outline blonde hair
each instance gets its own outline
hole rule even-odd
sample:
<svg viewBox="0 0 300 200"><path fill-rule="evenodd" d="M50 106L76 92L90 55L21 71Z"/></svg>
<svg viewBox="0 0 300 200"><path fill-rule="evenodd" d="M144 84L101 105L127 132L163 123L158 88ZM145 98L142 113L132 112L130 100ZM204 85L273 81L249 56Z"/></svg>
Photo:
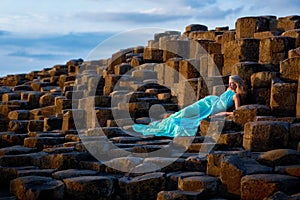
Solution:
<svg viewBox="0 0 300 200"><path fill-rule="evenodd" d="M242 95L246 94L246 88L245 84L243 80L240 76L236 75L232 75L229 77L229 81L231 79L237 86L236 91L237 93Z"/></svg>

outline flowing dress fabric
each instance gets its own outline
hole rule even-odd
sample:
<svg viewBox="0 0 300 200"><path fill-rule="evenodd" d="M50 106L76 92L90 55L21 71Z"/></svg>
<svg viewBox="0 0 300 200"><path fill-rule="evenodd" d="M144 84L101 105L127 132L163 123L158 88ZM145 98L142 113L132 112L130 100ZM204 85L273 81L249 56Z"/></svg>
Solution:
<svg viewBox="0 0 300 200"><path fill-rule="evenodd" d="M225 111L234 105L233 97L235 92L229 89L220 96L220 97L212 95L206 97L198 101L193 104L188 106L164 119L160 121L155 121L148 125L140 124L134 124L132 128L134 131L142 133L144 135L151 135L172 137L183 136L195 136L201 121L209 116L219 112Z"/></svg>

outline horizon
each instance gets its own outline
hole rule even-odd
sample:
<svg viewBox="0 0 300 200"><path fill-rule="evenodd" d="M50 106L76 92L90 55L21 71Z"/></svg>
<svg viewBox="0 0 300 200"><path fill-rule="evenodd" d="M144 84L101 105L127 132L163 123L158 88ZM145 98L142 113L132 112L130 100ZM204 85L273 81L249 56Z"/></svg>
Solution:
<svg viewBox="0 0 300 200"><path fill-rule="evenodd" d="M224 2L220 0L207 0L199 2L195 0L165 0L165 5L158 2L141 1L119 2L115 1L105 2L94 0L67 0L63 2L56 0L50 2L46 1L37 2L33 0L25 0L21 2L14 0L3 0L0 9L0 42L1 46L0 55L1 62L0 67L0 78L9 74L24 73L28 73L35 70L52 67L57 64L65 64L68 60L82 58L85 62L92 50L96 48L99 44L119 35L134 30L154 27L166 30L175 30L183 33L186 26L190 24L202 24L208 26L209 30L213 30L217 27L229 26L230 29L235 29L235 22L239 17L272 15L278 18L293 15L300 15L297 13L300 9L300 2L296 0L289 0L282 2L278 0L272 1L260 1L256 0L249 2L243 2L232 0ZM107 59L114 53L125 47L115 42L115 43L106 48L105 50L99 59ZM130 39L126 42L127 47L132 47L138 45L146 46L148 40L153 39L153 36L140 41L137 45L135 41L136 38ZM132 8L132 5L138 5L137 8Z"/></svg>

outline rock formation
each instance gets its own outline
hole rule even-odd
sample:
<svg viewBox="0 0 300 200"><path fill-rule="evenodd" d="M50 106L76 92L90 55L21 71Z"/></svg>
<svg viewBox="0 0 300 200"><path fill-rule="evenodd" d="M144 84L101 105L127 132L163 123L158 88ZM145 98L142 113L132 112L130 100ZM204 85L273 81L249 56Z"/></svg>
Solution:
<svg viewBox="0 0 300 200"><path fill-rule="evenodd" d="M274 16L240 17L236 22L235 30L230 30L226 27L217 27L214 31L201 24L193 24L186 26L184 33L169 31L155 34L147 46L129 47L113 54L111 58L92 61L84 61L80 59L71 60L66 63L26 74L7 75L0 80L0 199L157 199L161 200L184 199L300 199L300 90L298 86L300 73L300 16L278 17ZM244 105L233 111L234 115L224 118L211 118L203 120L195 137L191 138L185 137L173 138L148 136L143 138L131 131L130 126L134 123L148 123L152 120L160 120L164 114L174 112L210 94L220 94L227 87L228 77L234 73L242 77L247 85L248 95Z"/></svg>

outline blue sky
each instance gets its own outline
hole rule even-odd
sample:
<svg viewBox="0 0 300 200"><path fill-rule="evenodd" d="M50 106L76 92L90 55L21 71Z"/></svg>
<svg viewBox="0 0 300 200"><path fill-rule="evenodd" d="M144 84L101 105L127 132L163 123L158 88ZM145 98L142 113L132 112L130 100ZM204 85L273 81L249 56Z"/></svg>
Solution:
<svg viewBox="0 0 300 200"><path fill-rule="evenodd" d="M148 0L120 1L112 0L108 1L96 0L54 0L50 1L46 0L1 0L0 5L0 76L8 74L27 72L66 63L69 59L80 58L86 59L92 49L93 49L102 42L121 33L132 30L152 27L183 32L186 25L197 23L207 25L209 29L213 29L218 26L228 26L233 30L236 18L247 16L272 15L279 17L291 15L300 15L300 0L288 0L284 1L280 0L253 0L249 1L239 0L172 0L152 1ZM123 48L116 43L105 50L104 58L108 57L116 50ZM145 45L150 38L145 39L140 45Z"/></svg>

